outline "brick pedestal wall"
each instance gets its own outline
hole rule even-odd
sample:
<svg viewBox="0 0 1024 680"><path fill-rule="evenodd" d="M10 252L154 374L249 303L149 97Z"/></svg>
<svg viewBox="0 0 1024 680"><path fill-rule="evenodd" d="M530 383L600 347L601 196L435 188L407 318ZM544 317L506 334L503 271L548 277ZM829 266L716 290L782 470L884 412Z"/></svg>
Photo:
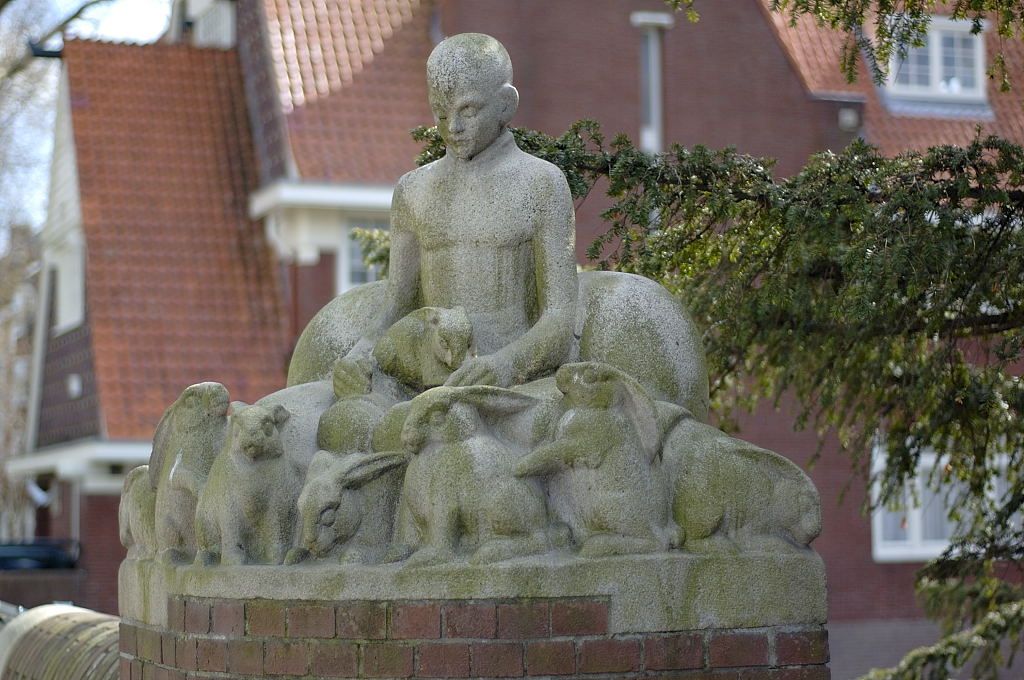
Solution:
<svg viewBox="0 0 1024 680"><path fill-rule="evenodd" d="M328 602L173 598L169 601L167 626L160 628L122 620L120 680L176 680L280 677L307 678L508 678L512 677L725 679L760 680L829 680L827 635L823 627L815 626L620 634L609 634L607 600L580 598L469 601L463 600Z"/></svg>

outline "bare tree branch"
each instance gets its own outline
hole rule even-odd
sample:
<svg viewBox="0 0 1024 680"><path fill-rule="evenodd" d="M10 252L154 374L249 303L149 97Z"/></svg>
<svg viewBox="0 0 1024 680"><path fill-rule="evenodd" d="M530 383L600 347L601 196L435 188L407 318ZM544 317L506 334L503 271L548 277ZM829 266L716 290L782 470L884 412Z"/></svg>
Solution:
<svg viewBox="0 0 1024 680"><path fill-rule="evenodd" d="M70 24L82 16L87 9L110 0L87 0L75 11L63 19L36 40L36 44L44 43L61 32ZM31 50L26 46L22 56L13 62L0 77L0 81L11 78L28 66L32 58ZM5 5L14 0L0 0L0 10Z"/></svg>

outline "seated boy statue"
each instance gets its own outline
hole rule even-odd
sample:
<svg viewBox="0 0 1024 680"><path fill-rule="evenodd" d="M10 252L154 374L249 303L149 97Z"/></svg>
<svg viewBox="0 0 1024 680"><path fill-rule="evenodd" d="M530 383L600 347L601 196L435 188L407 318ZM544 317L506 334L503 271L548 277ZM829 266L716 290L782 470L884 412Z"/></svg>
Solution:
<svg viewBox="0 0 1024 680"><path fill-rule="evenodd" d="M443 158L405 174L396 186L391 211L391 263L383 309L335 371L362 373L376 340L394 323L419 307L463 308L471 321L477 356L468 359L446 381L451 386L482 384L507 387L553 372L566 360L572 339L578 286L574 253L574 211L569 189L563 173L555 166L520 150L507 126L518 106L518 93L512 84L512 65L506 49L495 39L481 34L463 34L445 40L435 48L427 63L430 106L448 153Z"/></svg>
<svg viewBox="0 0 1024 680"><path fill-rule="evenodd" d="M700 420L707 416L708 384L701 335L679 302L655 281L619 272L583 272L577 275L574 242L574 208L566 179L557 167L520 150L507 126L519 106L508 53L496 39L480 34L461 34L442 41L427 60L428 99L447 152L443 158L405 174L395 189L391 212L391 261L388 280L360 286L334 299L310 322L295 348L287 380L290 387L334 376L335 386L367 389L375 344L397 321L420 308L464 311L471 323L474 352L446 379L449 386L491 385L501 387L522 385L550 375L564 363L582 360L609 363L640 381L656 398L684 406Z"/></svg>

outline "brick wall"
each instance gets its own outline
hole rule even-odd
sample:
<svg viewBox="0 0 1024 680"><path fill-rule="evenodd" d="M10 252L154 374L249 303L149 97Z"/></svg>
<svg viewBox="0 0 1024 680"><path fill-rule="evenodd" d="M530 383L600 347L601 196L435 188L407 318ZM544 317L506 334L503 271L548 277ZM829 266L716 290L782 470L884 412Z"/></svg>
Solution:
<svg viewBox="0 0 1024 680"><path fill-rule="evenodd" d="M561 677L672 678L705 677L710 669L718 679L741 678L749 680L828 680L828 641L823 627L715 630L609 635L607 602L599 599L533 599L509 601L285 602L171 598L166 629L121 622L121 680L139 680L150 677L189 678L244 678L275 676L330 678L489 678L557 676Z"/></svg>
<svg viewBox="0 0 1024 680"><path fill-rule="evenodd" d="M56 601L80 602L84 592L85 573L79 569L34 569L30 570L0 570L0 600L28 608L52 603Z"/></svg>
<svg viewBox="0 0 1024 680"><path fill-rule="evenodd" d="M837 103L812 99L792 66L759 0L735 0L709 3L700 8L700 21L693 25L677 14L675 27L663 33L665 144L704 145L713 148L736 147L740 152L777 159L780 175L793 174L815 151L844 148L852 136L837 129ZM630 13L638 10L669 11L661 0L516 0L440 0L442 23L446 35L469 31L489 33L502 41L510 53L523 105L512 124L560 135L575 119L590 118L600 121L608 139L623 131L637 142L640 128L640 97L639 86L641 31L630 24ZM607 204L598 189L578 210L577 254L582 262L586 245L604 228L598 217Z"/></svg>
<svg viewBox="0 0 1024 680"><path fill-rule="evenodd" d="M290 317L289 324L290 342L289 347L293 347L299 336L314 316L318 312L335 297L336 285L336 271L337 253L321 251L317 264L309 265L288 264L282 266L287 293Z"/></svg>
<svg viewBox="0 0 1024 680"><path fill-rule="evenodd" d="M112 495L82 495L81 535L81 555L79 566L86 574L83 600L78 605L109 614L117 614L117 578L119 565L127 554L120 542L118 527L118 511L119 497Z"/></svg>

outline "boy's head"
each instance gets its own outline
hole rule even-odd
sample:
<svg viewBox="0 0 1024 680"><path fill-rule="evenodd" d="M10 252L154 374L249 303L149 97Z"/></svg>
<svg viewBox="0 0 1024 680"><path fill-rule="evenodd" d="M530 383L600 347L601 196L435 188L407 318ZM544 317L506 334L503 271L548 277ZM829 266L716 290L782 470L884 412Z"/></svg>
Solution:
<svg viewBox="0 0 1024 680"><path fill-rule="evenodd" d="M518 93L512 85L512 66L509 56L502 44L490 36L474 33L467 33L454 36L443 41L435 47L427 62L427 75L430 104L441 135L445 142L449 153L463 160L470 160L489 146L500 135L518 108Z"/></svg>

